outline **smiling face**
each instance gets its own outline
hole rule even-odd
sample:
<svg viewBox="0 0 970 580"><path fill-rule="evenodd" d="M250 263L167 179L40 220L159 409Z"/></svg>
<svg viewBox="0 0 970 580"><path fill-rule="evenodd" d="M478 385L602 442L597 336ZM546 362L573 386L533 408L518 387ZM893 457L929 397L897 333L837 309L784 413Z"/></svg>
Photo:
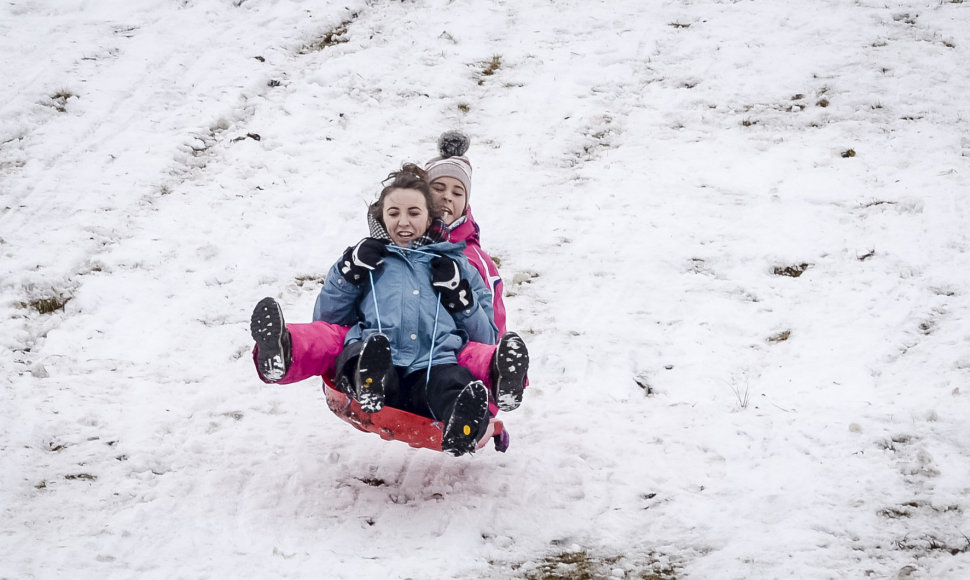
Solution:
<svg viewBox="0 0 970 580"><path fill-rule="evenodd" d="M445 224L449 225L464 214L467 206L467 193L460 180L452 177L439 177L430 184L435 204Z"/></svg>
<svg viewBox="0 0 970 580"><path fill-rule="evenodd" d="M431 219L424 194L420 191L415 189L394 189L385 196L383 202L382 216L384 225L394 244L405 248L411 242L424 234L430 225Z"/></svg>

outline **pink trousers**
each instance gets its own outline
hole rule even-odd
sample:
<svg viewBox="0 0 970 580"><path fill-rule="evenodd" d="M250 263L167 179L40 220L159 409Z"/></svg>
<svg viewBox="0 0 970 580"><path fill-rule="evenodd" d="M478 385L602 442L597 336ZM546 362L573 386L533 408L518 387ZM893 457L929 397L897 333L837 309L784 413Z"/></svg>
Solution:
<svg viewBox="0 0 970 580"><path fill-rule="evenodd" d="M349 328L320 321L286 325L291 337L292 351L292 361L287 373L277 384L288 384L301 381L316 376L334 377L336 373L335 360L344 348L344 340ZM474 342L470 342L458 354L458 364L467 368L477 380L481 380L492 392L492 383L490 375L490 365L497 346ZM490 401L489 406L493 416L497 410L495 403ZM261 380L267 381L260 376Z"/></svg>

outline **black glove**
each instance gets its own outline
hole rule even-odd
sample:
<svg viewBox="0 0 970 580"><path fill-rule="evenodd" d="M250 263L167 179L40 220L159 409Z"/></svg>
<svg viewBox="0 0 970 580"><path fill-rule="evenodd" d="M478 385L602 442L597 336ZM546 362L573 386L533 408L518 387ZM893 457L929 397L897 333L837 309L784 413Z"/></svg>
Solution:
<svg viewBox="0 0 970 580"><path fill-rule="evenodd" d="M452 314L470 307L474 304L474 297L468 280L462 278L458 265L453 259L442 257L436 257L431 259L432 286L439 292L444 306Z"/></svg>
<svg viewBox="0 0 970 580"><path fill-rule="evenodd" d="M348 247L344 253L340 267L340 272L347 281L355 285L360 285L367 277L367 272L379 269L383 262L384 257L388 255L388 251L386 247L387 242L371 238L365 238L353 247Z"/></svg>

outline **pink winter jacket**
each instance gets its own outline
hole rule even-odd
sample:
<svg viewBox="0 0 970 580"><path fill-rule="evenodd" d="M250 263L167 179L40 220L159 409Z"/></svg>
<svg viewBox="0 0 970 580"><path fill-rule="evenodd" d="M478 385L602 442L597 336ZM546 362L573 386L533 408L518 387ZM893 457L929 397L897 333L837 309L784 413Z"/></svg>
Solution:
<svg viewBox="0 0 970 580"><path fill-rule="evenodd" d="M463 252L473 267L479 272L487 287L491 290L494 314L494 320L500 337L506 333L506 313L503 300L503 282L494 261L480 246L480 229L472 215L471 209L469 206L466 212L467 220L449 233L449 242L465 242L466 246Z"/></svg>

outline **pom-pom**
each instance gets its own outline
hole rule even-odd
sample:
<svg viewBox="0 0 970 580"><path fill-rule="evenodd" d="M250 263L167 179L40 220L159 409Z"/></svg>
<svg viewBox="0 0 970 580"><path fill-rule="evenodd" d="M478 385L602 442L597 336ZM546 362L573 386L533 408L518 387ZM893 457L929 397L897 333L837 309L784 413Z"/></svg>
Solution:
<svg viewBox="0 0 970 580"><path fill-rule="evenodd" d="M448 131L440 135L438 142L438 147L440 155L444 158L459 156L463 156L467 151L470 145L470 140L468 136L458 131Z"/></svg>

